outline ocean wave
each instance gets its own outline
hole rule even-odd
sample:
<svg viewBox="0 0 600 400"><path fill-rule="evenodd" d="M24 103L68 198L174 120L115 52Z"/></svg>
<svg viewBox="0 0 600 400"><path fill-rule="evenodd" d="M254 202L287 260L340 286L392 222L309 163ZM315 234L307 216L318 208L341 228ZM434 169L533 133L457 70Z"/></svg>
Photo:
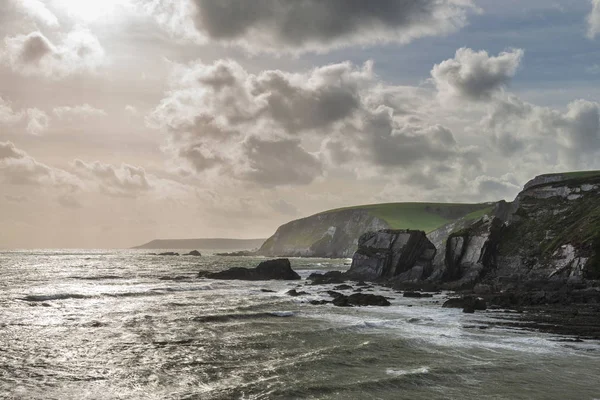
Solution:
<svg viewBox="0 0 600 400"><path fill-rule="evenodd" d="M430 372L430 371L429 367L422 367L418 368L405 370L403 369L392 369L390 368L386 369L386 374L393 376L402 376L409 375L426 374Z"/></svg>
<svg viewBox="0 0 600 400"><path fill-rule="evenodd" d="M63 293L58 294L40 295L28 295L20 299L21 300L31 302L41 302L57 300L76 299L85 299L93 297L91 296L79 294Z"/></svg>
<svg viewBox="0 0 600 400"><path fill-rule="evenodd" d="M276 311L274 312L244 313L220 314L200 316L192 318L193 321L205 323L210 322L226 322L236 320L263 319L261 318L280 318L291 317L295 315L295 313L290 311Z"/></svg>

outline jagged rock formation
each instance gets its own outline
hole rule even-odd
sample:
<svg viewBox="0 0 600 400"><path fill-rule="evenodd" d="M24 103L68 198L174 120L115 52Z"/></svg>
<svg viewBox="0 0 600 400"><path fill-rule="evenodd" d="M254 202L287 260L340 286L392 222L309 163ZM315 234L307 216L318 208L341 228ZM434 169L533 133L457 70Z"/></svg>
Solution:
<svg viewBox="0 0 600 400"><path fill-rule="evenodd" d="M415 248L398 246L391 231L366 234L361 240L351 268L346 275L356 279L373 280L387 279L402 283L421 283L449 289L472 289L479 294L500 301L529 304L562 303L571 301L584 302L600 302L600 172L543 175L529 182L512 203L499 202L491 212L473 223L464 220L456 221L428 235L437 247L437 254L434 259L432 271L411 256ZM405 260L399 269L393 269L399 259Z"/></svg>
<svg viewBox="0 0 600 400"><path fill-rule="evenodd" d="M453 288L471 287L479 280L483 273L496 267L496 260L497 250L505 224L498 218L485 216L473 224L461 230L451 233L446 240L445 246L443 250L443 263L437 264L434 272L430 278L430 281L452 282Z"/></svg>
<svg viewBox="0 0 600 400"><path fill-rule="evenodd" d="M595 280L600 278L600 173L589 173L544 175L529 182L514 201L515 212L510 220L499 244L497 258L498 268L486 276L486 280L498 286L517 286L525 281L548 284L553 281L577 283L586 280Z"/></svg>
<svg viewBox="0 0 600 400"><path fill-rule="evenodd" d="M351 269L345 274L352 279L363 280L393 279L399 281L418 281L426 278L432 273L432 262L436 252L435 246L429 241L423 231L399 230L381 230L377 232L368 232L360 237L357 250L354 254Z"/></svg>

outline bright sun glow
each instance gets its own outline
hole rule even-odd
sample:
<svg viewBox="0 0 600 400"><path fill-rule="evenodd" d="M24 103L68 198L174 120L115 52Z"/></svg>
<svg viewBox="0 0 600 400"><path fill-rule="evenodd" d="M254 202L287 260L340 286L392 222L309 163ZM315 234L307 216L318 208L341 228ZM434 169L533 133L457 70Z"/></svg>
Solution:
<svg viewBox="0 0 600 400"><path fill-rule="evenodd" d="M80 20L87 22L91 22L105 18L112 17L120 10L120 6L126 6L129 0L55 0L55 3L58 5L70 15L74 18Z"/></svg>

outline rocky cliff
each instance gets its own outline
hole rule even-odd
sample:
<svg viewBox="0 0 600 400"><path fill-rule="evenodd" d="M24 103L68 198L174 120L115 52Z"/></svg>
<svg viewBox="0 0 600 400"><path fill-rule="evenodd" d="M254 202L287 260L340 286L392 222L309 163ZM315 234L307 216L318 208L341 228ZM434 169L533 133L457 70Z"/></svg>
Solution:
<svg viewBox="0 0 600 400"><path fill-rule="evenodd" d="M396 279L402 281L418 281L426 278L432 273L432 263L437 249L427 238L423 231L407 230L383 230L378 232L369 232L362 235L359 240L358 248L353 257L351 268L346 274L349 278L361 280Z"/></svg>
<svg viewBox="0 0 600 400"><path fill-rule="evenodd" d="M461 220L472 221L493 208L491 203L475 204L404 203L392 203L354 207L329 211L290 222L278 228L275 234L265 242L258 253L269 257L278 256L295 256L341 258L347 258L352 257L357 248L359 237L366 232L387 229L414 229L431 232L453 221Z"/></svg>
<svg viewBox="0 0 600 400"><path fill-rule="evenodd" d="M429 235L437 248L437 256L433 259L432 273L424 273L415 281L415 274L398 279L397 273L393 273L396 282L418 282L437 285L449 289L475 289L487 292L526 296L525 302L535 304L575 299L585 302L600 302L600 171L569 174L543 175L530 181L512 203L501 202L487 215L472 223L465 220L456 221L433 232ZM388 259L407 258L402 253L422 252L422 246L416 242L408 246L385 245L389 235L386 230L363 236L354 261L359 261L365 272L385 271L382 267ZM354 263L347 275L357 270ZM403 265L403 270L410 270L411 265ZM389 272L378 275L390 277ZM421 266L415 260L413 267Z"/></svg>
<svg viewBox="0 0 600 400"><path fill-rule="evenodd" d="M364 232L390 228L389 224L382 219L370 214L367 210L352 209L320 214L290 222L278 228L275 234L267 240L259 250L259 254L270 256L296 256L342 258L351 257L356 249L359 236Z"/></svg>

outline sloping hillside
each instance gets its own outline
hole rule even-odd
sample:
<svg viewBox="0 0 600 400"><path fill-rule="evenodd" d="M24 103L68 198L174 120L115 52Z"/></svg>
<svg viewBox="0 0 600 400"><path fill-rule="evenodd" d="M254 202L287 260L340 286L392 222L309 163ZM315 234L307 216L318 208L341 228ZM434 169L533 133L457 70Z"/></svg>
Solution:
<svg viewBox="0 0 600 400"><path fill-rule="evenodd" d="M465 217L474 219L487 212L493 207L493 203L473 204L415 203L388 203L351 207L332 210L290 222L280 227L272 237L268 239L259 250L259 254L270 256L350 257L356 249L359 236L368 231L375 231L381 229L416 229L430 232L457 219Z"/></svg>

